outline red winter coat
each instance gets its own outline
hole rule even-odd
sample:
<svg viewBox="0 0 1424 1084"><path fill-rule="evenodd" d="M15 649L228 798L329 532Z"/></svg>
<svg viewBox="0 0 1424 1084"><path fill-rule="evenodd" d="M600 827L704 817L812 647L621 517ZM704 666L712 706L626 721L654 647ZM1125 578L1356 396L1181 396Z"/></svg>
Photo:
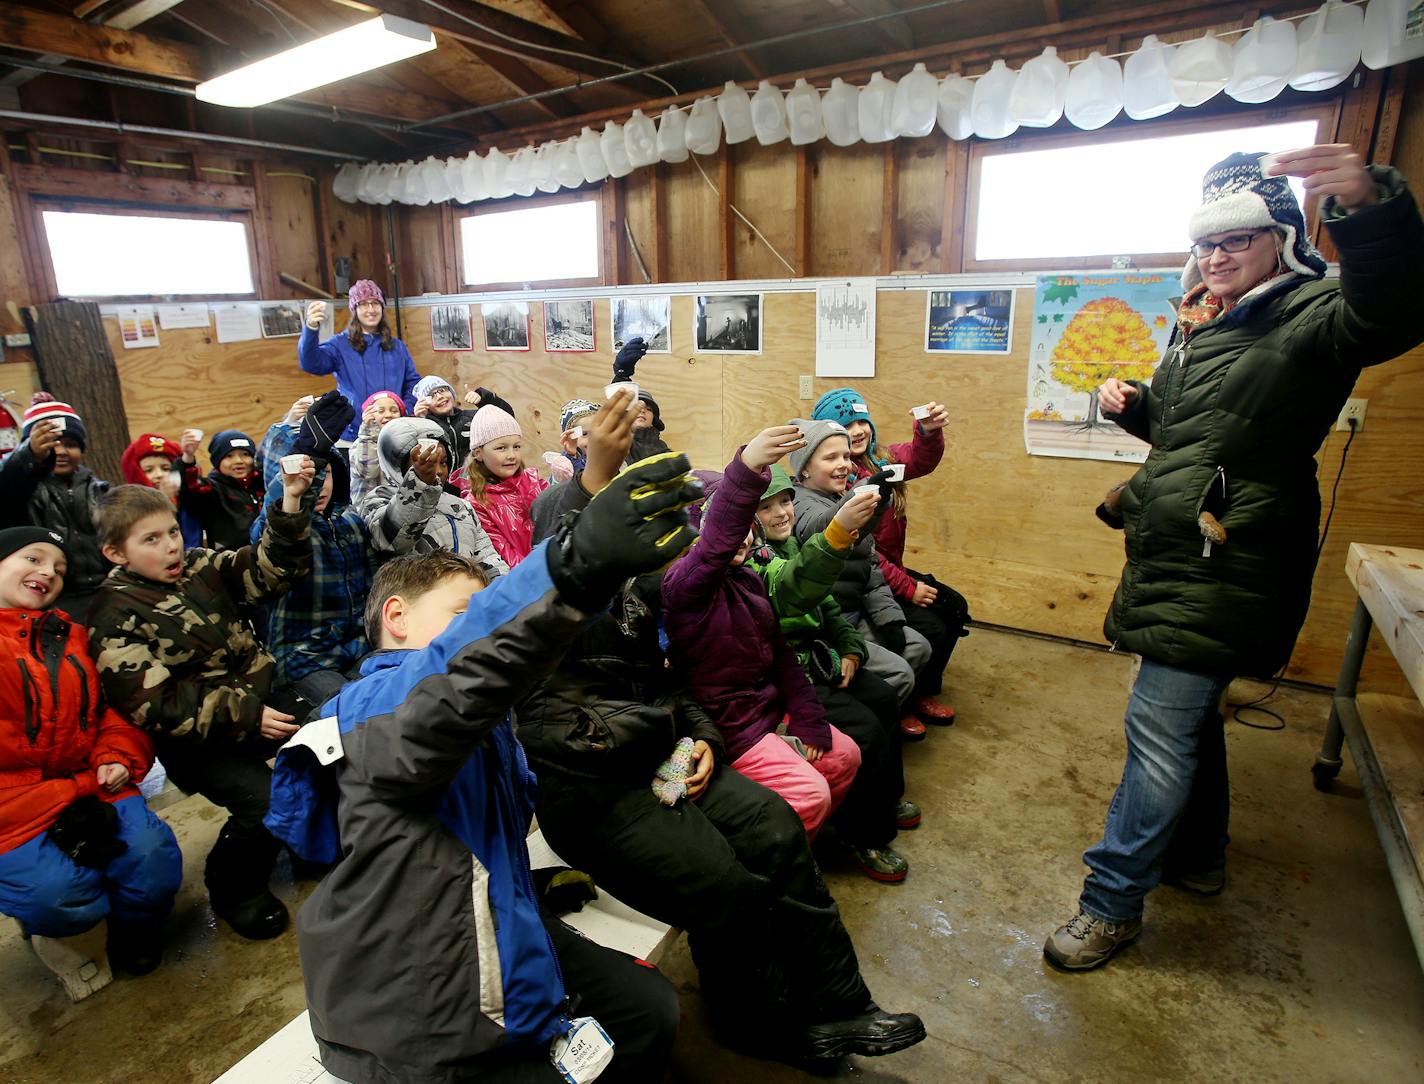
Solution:
<svg viewBox="0 0 1424 1084"><path fill-rule="evenodd" d="M154 762L151 739L101 702L99 679L89 653L87 631L58 610L41 611L0 608L0 763L0 854L8 852L48 830L65 807L84 795L96 794L110 802L138 795L136 786ZM95 769L105 763L119 763L129 769L130 781L115 794L99 788Z"/></svg>
<svg viewBox="0 0 1424 1084"><path fill-rule="evenodd" d="M529 554L533 545L533 523L531 509L535 499L549 485L532 469L526 469L509 478L495 483L485 484L482 502L471 501L467 479L457 481L462 493L470 503L480 523L499 555L511 568Z"/></svg>
<svg viewBox="0 0 1424 1084"><path fill-rule="evenodd" d="M905 570L903 560L908 521L887 511L881 518L875 530L876 552L884 576L896 598L912 599L917 581ZM944 450L943 429L924 431L916 421L912 441L889 446L889 462L905 464L905 481L928 475L940 464ZM867 477L875 472L857 461L851 465L858 479Z"/></svg>

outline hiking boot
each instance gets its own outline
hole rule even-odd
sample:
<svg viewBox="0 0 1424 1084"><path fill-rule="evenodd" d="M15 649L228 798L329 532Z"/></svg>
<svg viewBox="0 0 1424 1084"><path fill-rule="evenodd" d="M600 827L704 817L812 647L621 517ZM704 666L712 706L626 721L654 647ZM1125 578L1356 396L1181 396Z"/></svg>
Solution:
<svg viewBox="0 0 1424 1084"><path fill-rule="evenodd" d="M1180 873L1176 872L1164 873L1161 879L1162 884L1178 888L1200 896L1215 896L1222 893L1225 883L1225 873L1224 868L1212 870Z"/></svg>
<svg viewBox="0 0 1424 1084"><path fill-rule="evenodd" d="M915 699L912 704L912 709L915 715L923 722L931 725L942 726L950 726L954 724L956 716L954 709L941 703L929 696L923 696Z"/></svg>
<svg viewBox="0 0 1424 1084"><path fill-rule="evenodd" d="M850 850L854 863L873 880L888 883L896 883L904 880L908 873L908 861L902 856L888 847L879 848L851 846Z"/></svg>
<svg viewBox="0 0 1424 1084"><path fill-rule="evenodd" d="M897 805L896 816L897 828L904 830L913 829L921 823L922 816L921 809L917 804L908 800L901 799Z"/></svg>
<svg viewBox="0 0 1424 1084"><path fill-rule="evenodd" d="M288 913L283 903L268 890L264 888L261 893L245 900L231 901L209 897L214 914L229 924L236 933L249 940L266 940L275 938L285 931L288 924Z"/></svg>
<svg viewBox="0 0 1424 1084"><path fill-rule="evenodd" d="M901 718L900 725L900 732L903 741L910 742L924 741L926 734L925 724L913 713L908 713Z"/></svg>
<svg viewBox="0 0 1424 1084"><path fill-rule="evenodd" d="M1095 968L1107 962L1119 949L1135 940L1141 932L1142 923L1140 918L1115 923L1094 917L1080 910L1074 918L1051 934L1044 945L1043 954L1052 965L1065 970L1086 970Z"/></svg>
<svg viewBox="0 0 1424 1084"><path fill-rule="evenodd" d="M105 950L107 932L105 923L101 922L94 927L80 934L59 938L35 935L30 938L31 947L43 964L59 979L70 1001L76 1003L99 991L112 982L112 972Z"/></svg>
<svg viewBox="0 0 1424 1084"><path fill-rule="evenodd" d="M923 1040L927 1033L919 1016L910 1013L894 1014L873 1006L870 1011L854 1017L806 1026L803 1035L807 1057L816 1061L841 1058L853 1054L870 1057L887 1055L907 1048Z"/></svg>

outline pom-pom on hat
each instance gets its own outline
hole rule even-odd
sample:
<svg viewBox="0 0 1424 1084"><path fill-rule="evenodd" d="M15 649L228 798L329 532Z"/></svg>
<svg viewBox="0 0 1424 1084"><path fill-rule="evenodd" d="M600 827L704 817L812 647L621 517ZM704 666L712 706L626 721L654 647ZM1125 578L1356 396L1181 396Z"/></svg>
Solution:
<svg viewBox="0 0 1424 1084"><path fill-rule="evenodd" d="M599 405L586 399L572 399L564 404L561 410L561 432L566 432L571 428L574 418L589 414L596 413L601 409Z"/></svg>
<svg viewBox="0 0 1424 1084"><path fill-rule="evenodd" d="M66 536L47 527L19 526L0 531L0 560L5 559L24 547L34 544L43 543L57 546L67 557Z"/></svg>
<svg viewBox="0 0 1424 1084"><path fill-rule="evenodd" d="M453 397L454 393L453 386L441 376L431 374L424 377L415 384L412 390L412 395L416 399L428 398L441 388L449 390Z"/></svg>
<svg viewBox="0 0 1424 1084"><path fill-rule="evenodd" d="M1281 258L1290 269L1303 276L1319 278L1325 273L1326 263L1308 239L1302 212L1286 176L1266 177L1262 167L1264 152L1237 153L1227 157L1210 168L1203 178L1203 203L1190 215L1188 237L1194 242L1204 237L1233 230L1272 228L1281 230L1286 235ZM1182 288L1189 290L1202 281L1196 259L1191 256L1182 273Z"/></svg>
<svg viewBox="0 0 1424 1084"><path fill-rule="evenodd" d="M122 453L120 465L123 478L126 483L146 486L152 486L141 465L142 460L150 456L162 456L175 463L181 456L181 449L176 443L157 434L145 433L132 442Z"/></svg>
<svg viewBox="0 0 1424 1084"><path fill-rule="evenodd" d="M799 478L820 444L830 437L838 435L850 440L846 429L839 421L818 419L812 420L792 419L788 424L799 426L806 440L806 446L790 453L788 460L789 472L793 478Z"/></svg>
<svg viewBox="0 0 1424 1084"><path fill-rule="evenodd" d="M844 427L856 421L863 421L870 425L870 442L868 447L873 449L878 442L874 424L869 413L864 397L852 387L842 387L831 390L820 397L813 407L812 418L818 420L829 420L838 422Z"/></svg>
<svg viewBox="0 0 1424 1084"><path fill-rule="evenodd" d="M208 443L209 456L214 468L219 467L223 460L233 453L242 452L255 456L256 445L248 435L235 429L230 429L215 433Z"/></svg>
<svg viewBox="0 0 1424 1084"><path fill-rule="evenodd" d="M80 417L71 405L57 400L47 392L35 392L32 397L31 406L24 411L22 422L21 440L27 440L36 424L42 421L58 421L62 423L64 435L73 437L82 449L87 450L87 431Z"/></svg>
<svg viewBox="0 0 1424 1084"><path fill-rule="evenodd" d="M358 305L364 301L374 300L385 306L384 294L374 281L367 279L362 279L354 283L350 288L348 296L348 308L354 314Z"/></svg>
<svg viewBox="0 0 1424 1084"><path fill-rule="evenodd" d="M480 408L475 414L470 426L469 439L471 448L477 448L503 437L515 436L522 437L522 431L516 419L510 414L496 406L487 405Z"/></svg>

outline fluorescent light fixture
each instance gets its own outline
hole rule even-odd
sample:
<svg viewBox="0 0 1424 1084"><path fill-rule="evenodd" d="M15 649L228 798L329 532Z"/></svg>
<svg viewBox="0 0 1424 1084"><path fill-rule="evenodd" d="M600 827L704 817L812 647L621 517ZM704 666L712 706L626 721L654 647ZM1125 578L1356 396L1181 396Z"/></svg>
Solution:
<svg viewBox="0 0 1424 1084"><path fill-rule="evenodd" d="M435 49L436 43L428 26L386 13L199 84L195 96L206 103L235 107L253 107L279 100Z"/></svg>

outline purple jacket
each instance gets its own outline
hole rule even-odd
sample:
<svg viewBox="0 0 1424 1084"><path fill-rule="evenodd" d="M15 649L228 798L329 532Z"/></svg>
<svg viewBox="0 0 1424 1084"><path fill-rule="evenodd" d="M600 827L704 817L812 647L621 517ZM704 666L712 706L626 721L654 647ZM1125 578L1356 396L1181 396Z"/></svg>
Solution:
<svg viewBox="0 0 1424 1084"><path fill-rule="evenodd" d="M729 760L735 760L787 718L789 732L807 744L829 749L831 731L823 709L794 653L786 644L760 575L750 568L730 565L753 522L757 505L770 480L770 471L753 472L742 462L740 449L728 466L709 509L704 508L700 537L692 548L665 572L662 590L665 624L672 661L688 677L691 691L722 731Z"/></svg>

